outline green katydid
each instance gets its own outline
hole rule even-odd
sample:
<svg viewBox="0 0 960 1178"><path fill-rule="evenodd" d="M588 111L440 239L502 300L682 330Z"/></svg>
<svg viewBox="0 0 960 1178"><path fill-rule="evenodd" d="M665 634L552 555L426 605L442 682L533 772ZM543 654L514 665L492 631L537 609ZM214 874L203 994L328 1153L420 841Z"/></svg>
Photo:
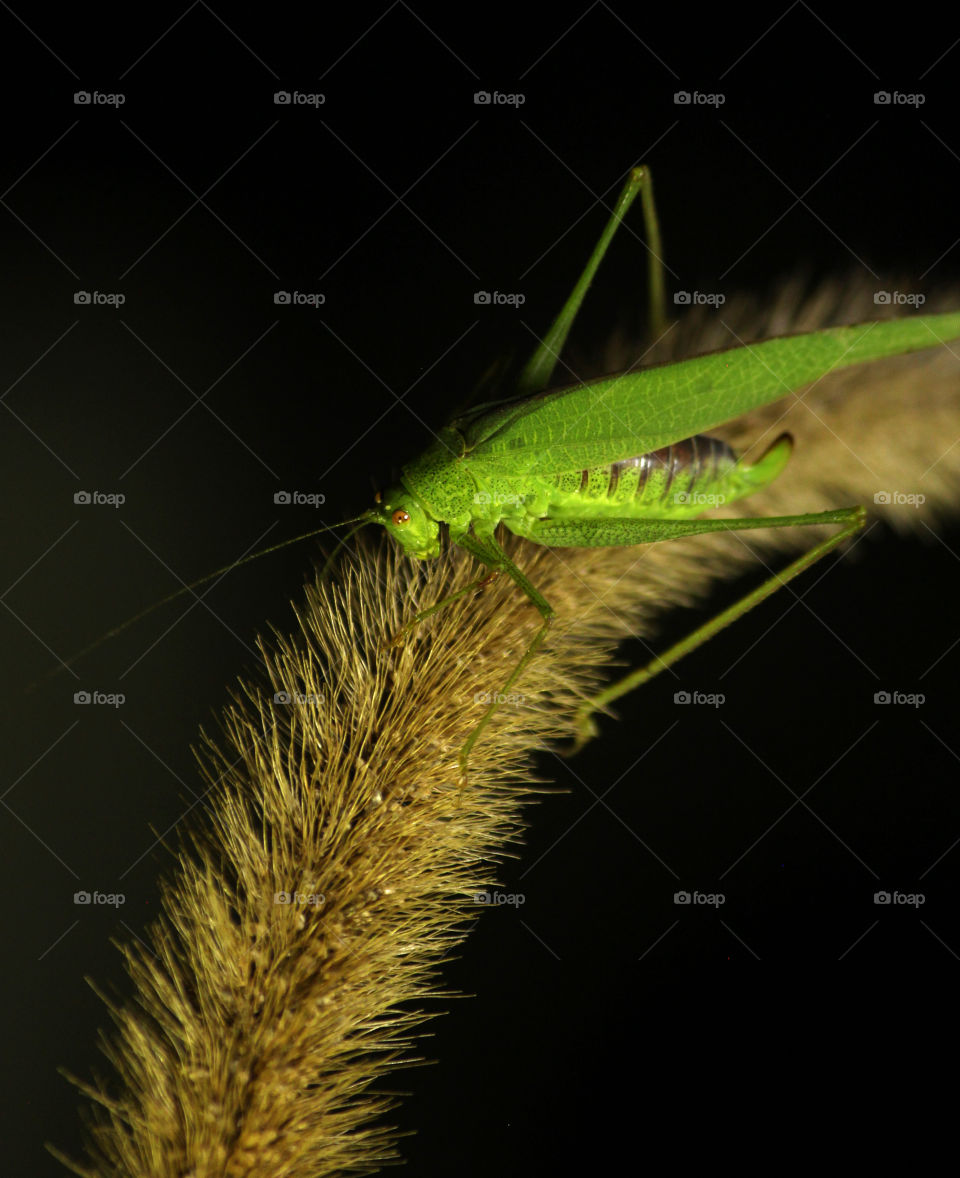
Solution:
<svg viewBox="0 0 960 1178"><path fill-rule="evenodd" d="M699 518L710 503L734 501L758 491L782 473L793 443L785 433L751 466L738 459L724 443L700 433L768 403L838 368L930 347L960 336L960 312L836 328L770 340L551 391L545 391L584 296L619 224L640 193L647 237L651 336L659 334L667 323L659 229L648 168L633 168L600 238L568 300L519 377L515 399L473 407L438 432L435 443L403 469L399 483L376 496L375 507L344 523L380 523L414 559L428 560L440 555L440 525L446 525L450 540L474 556L488 570L458 592L419 612L392 641L444 606L505 572L539 610L542 624L460 751L458 768L464 781L470 752L506 694L544 642L555 614L549 603L503 550L494 536L499 525L532 542L550 547L626 546L742 529L837 525L840 529L647 665L631 673L582 705L576 720L576 749L594 734L591 715L677 661L863 528L866 516L863 506L779 517ZM307 537L299 536L216 571L167 597L110 632L114 635L153 610L238 565Z"/></svg>
<svg viewBox="0 0 960 1178"><path fill-rule="evenodd" d="M532 542L550 547L590 547L635 545L728 530L836 524L836 532L649 664L628 675L582 705L576 721L576 749L595 733L590 715L677 661L857 532L867 518L863 507L778 517L700 519L707 503L739 500L769 484L785 467L793 442L785 433L752 466L738 460L726 444L700 433L774 400L835 369L928 347L960 335L960 312L832 329L780 338L544 393L590 282L620 222L638 193L642 195L649 250L650 322L654 331L666 322L658 225L648 168L634 168L577 285L520 377L519 398L475 407L438 432L435 443L402 470L399 483L376 496L376 506L358 518L383 525L410 556L424 561L440 555L439 525L446 525L450 540L473 555L488 571L462 590L418 613L397 637L456 598L486 583L492 574L506 573L538 609L543 623L461 749L458 763L463 782L470 752L503 698L543 643L555 611L495 540L498 525Z"/></svg>

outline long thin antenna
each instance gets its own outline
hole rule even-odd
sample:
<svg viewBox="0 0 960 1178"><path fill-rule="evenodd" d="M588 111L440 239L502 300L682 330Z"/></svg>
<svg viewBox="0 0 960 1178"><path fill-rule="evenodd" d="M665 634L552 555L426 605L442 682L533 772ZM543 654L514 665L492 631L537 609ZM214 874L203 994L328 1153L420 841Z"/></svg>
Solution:
<svg viewBox="0 0 960 1178"><path fill-rule="evenodd" d="M371 521L372 513L366 512L359 516L316 529L270 546L248 555L205 575L156 601L108 631L104 632L88 645L77 651L45 675L28 685L26 689L29 693L43 682L72 667L75 663L105 642L117 636L150 614L212 580L261 557L344 525L357 523L358 527L351 530L345 539L339 542L337 548L365 524ZM324 575L336 552L336 547L324 566Z"/></svg>
<svg viewBox="0 0 960 1178"><path fill-rule="evenodd" d="M373 513L368 512L353 520L342 521L343 524L357 522L357 526L353 528L343 537L338 540L337 545L329 555L321 571L320 580L324 579L340 547L345 546L352 537L364 526L368 523L373 522L374 518Z"/></svg>

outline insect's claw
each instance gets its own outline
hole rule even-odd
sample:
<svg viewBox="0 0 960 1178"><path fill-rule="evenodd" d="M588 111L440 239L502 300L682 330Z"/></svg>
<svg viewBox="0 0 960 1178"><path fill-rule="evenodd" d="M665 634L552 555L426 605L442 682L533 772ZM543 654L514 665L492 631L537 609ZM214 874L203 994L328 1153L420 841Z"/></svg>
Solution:
<svg viewBox="0 0 960 1178"><path fill-rule="evenodd" d="M419 616L401 626L399 630L391 637L385 640L384 646L389 650L395 649L401 645L406 637L415 627L419 619Z"/></svg>
<svg viewBox="0 0 960 1178"><path fill-rule="evenodd" d="M458 759L457 798L457 806L462 805L463 794L468 785L467 770L468 757L461 753Z"/></svg>
<svg viewBox="0 0 960 1178"><path fill-rule="evenodd" d="M567 758L573 757L590 741L599 735L599 729L593 718L593 709L586 703L581 705L577 712L574 723L574 734L573 743L561 753Z"/></svg>

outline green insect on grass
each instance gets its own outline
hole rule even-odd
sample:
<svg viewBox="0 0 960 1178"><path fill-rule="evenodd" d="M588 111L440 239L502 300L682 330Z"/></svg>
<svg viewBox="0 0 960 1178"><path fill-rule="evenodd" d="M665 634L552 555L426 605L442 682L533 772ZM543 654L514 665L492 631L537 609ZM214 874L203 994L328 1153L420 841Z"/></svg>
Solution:
<svg viewBox="0 0 960 1178"><path fill-rule="evenodd" d="M505 573L537 608L543 622L458 754L459 779L464 784L471 750L508 692L544 641L555 616L555 609L496 539L499 526L533 543L552 548L622 547L743 529L836 526L839 530L649 664L585 703L577 719L574 749L596 733L590 715L677 661L856 533L866 519L862 506L774 517L701 518L707 505L732 502L764 488L780 475L790 456L791 438L783 434L754 465L737 460L731 451L702 433L769 403L838 369L935 346L960 335L960 312L830 329L783 337L551 391L545 391L583 299L620 222L639 193L642 198L648 237L651 345L666 322L664 277L657 217L648 168L633 168L612 214L571 295L518 379L519 397L476 407L437 432L434 444L402 469L400 481L377 497L376 506L359 519L381 524L409 556L426 561L440 555L440 527L445 524L450 538L486 568L458 597ZM442 601L418 613L395 640L447 603Z"/></svg>
<svg viewBox="0 0 960 1178"><path fill-rule="evenodd" d="M834 526L839 529L672 647L582 704L572 734L574 752L597 733L593 714L663 671L831 552L863 527L867 515L861 505L775 516L702 517L709 508L736 502L770 486L787 466L794 445L790 435L782 432L756 462L747 462L719 439L705 434L844 368L940 346L960 335L960 311L823 329L750 343L553 390L547 388L584 298L621 221L640 194L648 243L649 347L655 347L668 330L660 234L649 168L632 169L603 231L567 301L516 380L516 397L472 407L436 432L433 444L403 467L398 483L377 494L374 507L342 524L381 524L408 557L431 561L441 554L441 529L484 567L477 577L451 595L419 611L384 643L401 643L417 625L455 600L487 586L502 573L511 579L540 614L541 624L458 753L458 781L465 785L471 751L500 705L545 640L557 611L497 539L498 528L546 548L625 547L741 530ZM121 631L155 609L242 564L318 533L309 532L210 573L124 622L94 644Z"/></svg>

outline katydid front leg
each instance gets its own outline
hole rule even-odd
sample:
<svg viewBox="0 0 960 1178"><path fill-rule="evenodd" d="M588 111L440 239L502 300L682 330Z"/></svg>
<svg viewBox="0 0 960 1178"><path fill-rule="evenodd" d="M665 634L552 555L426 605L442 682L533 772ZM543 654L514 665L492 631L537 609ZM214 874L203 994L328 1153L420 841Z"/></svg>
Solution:
<svg viewBox="0 0 960 1178"><path fill-rule="evenodd" d="M462 597L476 590L485 588L496 579L499 574L497 570L488 570L484 575L475 579L459 590L441 599L425 609L419 612L409 621L403 625L387 643L387 647L393 647L399 644L403 637L425 619Z"/></svg>
<svg viewBox="0 0 960 1178"><path fill-rule="evenodd" d="M495 694L484 714L463 745L458 758L460 774L459 786L462 790L466 784L466 768L472 748L500 705L500 700L517 680L544 641L556 613L551 606L501 548L492 534L480 536L465 534L454 537L456 543L485 564L488 569L505 572L530 599L543 619L542 624L499 692Z"/></svg>
<svg viewBox="0 0 960 1178"><path fill-rule="evenodd" d="M662 524L671 529L684 529L670 537L660 534L657 538L675 538L681 534L695 535L698 531L735 530L764 527L814 526L820 524L842 524L841 530L799 557L779 573L774 574L755 589L646 665L630 673L581 705L576 715L574 744L568 755L573 755L598 732L591 716L669 667L771 595L862 528L866 520L865 508L857 507L804 515L733 520L671 521L603 521L608 524L634 525L640 530ZM603 523L577 521L563 527L584 529L576 538L573 533L565 534L563 540L532 535L543 543L585 546L602 542Z"/></svg>

